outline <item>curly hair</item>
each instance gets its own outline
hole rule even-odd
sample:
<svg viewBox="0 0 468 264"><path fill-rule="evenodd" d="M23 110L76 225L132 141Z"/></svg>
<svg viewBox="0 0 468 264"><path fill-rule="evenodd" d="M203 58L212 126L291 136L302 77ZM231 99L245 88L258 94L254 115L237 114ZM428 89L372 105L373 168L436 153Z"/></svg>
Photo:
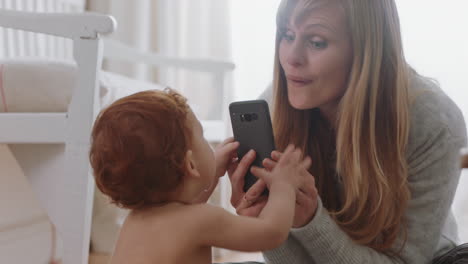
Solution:
<svg viewBox="0 0 468 264"><path fill-rule="evenodd" d="M133 209L138 209L151 206L165 201L169 193L178 186L185 171L185 154L190 144L192 131L187 122L188 114L190 110L185 98L173 90L168 88L163 91L152 90L141 92L122 98L101 111L97 118L92 131L91 140L91 147L89 156L97 187L117 205L124 208Z"/></svg>

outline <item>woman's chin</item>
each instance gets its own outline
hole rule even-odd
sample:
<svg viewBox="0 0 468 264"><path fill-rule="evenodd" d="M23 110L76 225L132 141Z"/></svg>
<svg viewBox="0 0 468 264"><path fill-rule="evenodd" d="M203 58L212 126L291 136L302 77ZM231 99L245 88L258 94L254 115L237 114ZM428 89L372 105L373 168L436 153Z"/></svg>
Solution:
<svg viewBox="0 0 468 264"><path fill-rule="evenodd" d="M315 107L316 106L311 106L310 102L304 101L303 98L289 98L289 102L292 107L297 110L305 110L310 109Z"/></svg>

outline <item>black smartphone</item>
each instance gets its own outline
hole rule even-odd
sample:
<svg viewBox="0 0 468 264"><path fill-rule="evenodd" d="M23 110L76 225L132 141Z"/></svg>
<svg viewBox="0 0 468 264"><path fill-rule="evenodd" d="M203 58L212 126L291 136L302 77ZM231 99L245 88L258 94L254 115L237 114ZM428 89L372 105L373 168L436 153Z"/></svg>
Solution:
<svg viewBox="0 0 468 264"><path fill-rule="evenodd" d="M239 160L252 149L256 151L256 158L252 165L259 167L263 167L262 162L265 158L270 158L272 150L275 150L275 144L272 126L268 104L265 100L253 100L251 101L244 101L234 102L229 105L229 109L233 132L235 140L239 142L238 155ZM249 168L245 178L244 191L247 191L258 179L251 173ZM266 190L263 194L267 194Z"/></svg>

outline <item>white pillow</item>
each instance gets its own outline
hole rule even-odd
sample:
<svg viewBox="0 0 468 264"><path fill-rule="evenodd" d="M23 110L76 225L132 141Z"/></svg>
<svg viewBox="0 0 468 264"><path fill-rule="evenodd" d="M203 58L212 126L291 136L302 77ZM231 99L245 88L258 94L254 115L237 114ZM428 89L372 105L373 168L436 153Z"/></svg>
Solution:
<svg viewBox="0 0 468 264"><path fill-rule="evenodd" d="M101 71L100 80L100 89L101 107L105 107L113 102L118 99L132 94L138 92L146 90L163 90L166 86L159 84L147 82L129 78L125 76L105 71Z"/></svg>
<svg viewBox="0 0 468 264"><path fill-rule="evenodd" d="M77 75L77 67L74 63L65 61L50 60L39 58L25 58L21 59L7 60L0 61L0 112L66 112L72 96L72 89L75 87ZM140 91L154 89L163 89L165 86L148 82L136 80L116 74L103 71L101 71L99 81L101 105L105 106L120 98Z"/></svg>
<svg viewBox="0 0 468 264"><path fill-rule="evenodd" d="M0 111L17 112L65 112L71 99L72 87L76 79L76 66L70 62L53 61L41 59L16 59L0 61L0 74L3 78L0 87L4 91L0 94L2 97Z"/></svg>

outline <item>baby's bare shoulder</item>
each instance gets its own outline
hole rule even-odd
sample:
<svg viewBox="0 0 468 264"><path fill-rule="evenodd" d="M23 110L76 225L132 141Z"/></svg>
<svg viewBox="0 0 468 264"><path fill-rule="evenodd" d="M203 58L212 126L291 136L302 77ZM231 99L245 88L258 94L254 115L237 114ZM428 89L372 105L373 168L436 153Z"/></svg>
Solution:
<svg viewBox="0 0 468 264"><path fill-rule="evenodd" d="M159 208L149 211L130 214L127 218L123 226L120 234L122 238L126 238L132 241L132 237L137 237L140 239L146 237L153 240L163 237L162 234L169 234L173 237L177 237L177 234L184 234L185 236L191 233L198 233L205 227L209 227L212 223L216 223L216 218L225 211L225 209L207 204L195 204L193 205L183 205L164 208Z"/></svg>
<svg viewBox="0 0 468 264"><path fill-rule="evenodd" d="M180 216L185 219L191 219L195 222L205 222L203 223L210 222L214 219L214 221L222 215L228 213L227 211L220 207L208 204L195 204L193 205L189 205L184 208L184 210L180 211Z"/></svg>
<svg viewBox="0 0 468 264"><path fill-rule="evenodd" d="M178 230L183 232L187 232L187 229L198 229L204 225L212 223L229 213L222 208L208 204L194 204L190 205L181 205L157 210L147 213L142 217L135 217L127 219L137 225L165 230Z"/></svg>

